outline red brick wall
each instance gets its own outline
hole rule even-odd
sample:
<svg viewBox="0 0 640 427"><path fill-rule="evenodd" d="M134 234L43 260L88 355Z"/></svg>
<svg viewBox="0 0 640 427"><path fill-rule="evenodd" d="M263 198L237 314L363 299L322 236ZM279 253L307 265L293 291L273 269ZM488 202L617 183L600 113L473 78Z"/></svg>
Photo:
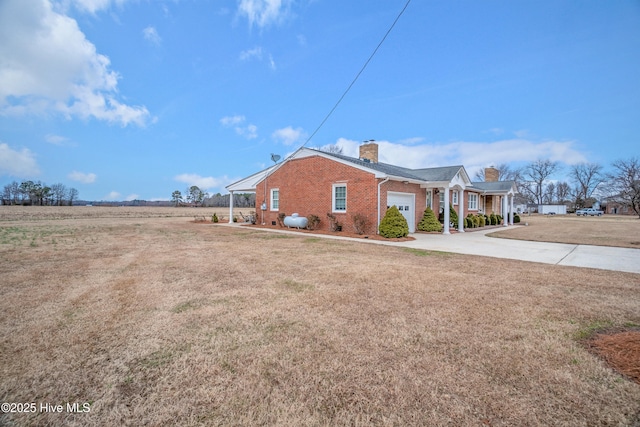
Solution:
<svg viewBox="0 0 640 427"><path fill-rule="evenodd" d="M256 186L256 206L260 222L263 218L259 215L264 214L264 223L269 224L276 220L279 212L289 215L297 212L300 216L317 215L320 219L320 229L329 230L329 221L326 213L332 213L343 226L343 230L351 232L354 230L352 217L356 214L366 215L368 223L367 234L373 234L377 232L378 211L376 207L378 194L378 183L383 180L375 178L374 174L319 156L313 156L305 158L290 160L266 179L266 194L265 190L265 180ZM388 181L381 187L381 219L386 211L386 191L395 191L416 194L416 226L421 218L426 204L426 192L416 184L403 184L402 182ZM345 183L347 187L347 209L345 213L332 212L332 200L333 184ZM271 211L270 189L279 189L279 211ZM267 211L261 211L260 207L265 200L266 195Z"/></svg>
<svg viewBox="0 0 640 427"><path fill-rule="evenodd" d="M264 181L258 184L256 188L256 204L259 215L263 213L265 223L270 224L277 220L278 212L271 211L270 200L270 190L278 187L280 203L279 211L288 215L297 212L300 216L317 215L320 219L320 229L329 230L329 221L326 213L332 213L332 200L333 184L345 183L347 187L347 209L345 213L333 213L346 231L354 231L352 217L356 214L361 214L366 216L369 223L368 233L375 233L377 222L377 180L374 175L320 156L313 156L289 161L266 179L267 190L266 194L267 210L261 212L260 207L265 199Z"/></svg>
<svg viewBox="0 0 640 427"><path fill-rule="evenodd" d="M415 194L415 223L416 228L421 219L426 207L426 189L420 188L420 184L405 184L399 181L388 181L381 185L381 210L380 219L384 218L387 208L387 192L411 193Z"/></svg>

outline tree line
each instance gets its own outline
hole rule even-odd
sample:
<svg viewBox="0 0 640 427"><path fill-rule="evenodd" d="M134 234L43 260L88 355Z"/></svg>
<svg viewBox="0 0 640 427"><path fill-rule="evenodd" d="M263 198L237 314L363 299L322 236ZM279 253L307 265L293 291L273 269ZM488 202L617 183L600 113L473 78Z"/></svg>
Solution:
<svg viewBox="0 0 640 427"><path fill-rule="evenodd" d="M608 171L600 163L581 163L570 166L568 173L569 181L555 181L550 178L562 170L561 164L550 160L539 159L520 168L511 168L506 163L494 167L499 171L499 181L514 181L520 194L528 203L539 204L572 204L577 209L585 207L590 207L598 200L606 202L612 202L629 207L640 217L640 159L634 157L627 159L615 160ZM484 169L477 172L474 178L484 181Z"/></svg>
<svg viewBox="0 0 640 427"><path fill-rule="evenodd" d="M63 184L57 183L50 186L40 181L33 181L29 180L20 182L14 181L4 186L1 198L3 205L14 205L61 206L66 205L71 206L78 197L79 193L77 189L73 188L68 188Z"/></svg>
<svg viewBox="0 0 640 427"><path fill-rule="evenodd" d="M185 189L184 194L179 190L175 190L171 196L171 201L174 206L185 206L222 207L229 207L230 194L223 195L219 193L211 195L194 185ZM255 207L255 193L243 193L241 194L234 194L234 207Z"/></svg>

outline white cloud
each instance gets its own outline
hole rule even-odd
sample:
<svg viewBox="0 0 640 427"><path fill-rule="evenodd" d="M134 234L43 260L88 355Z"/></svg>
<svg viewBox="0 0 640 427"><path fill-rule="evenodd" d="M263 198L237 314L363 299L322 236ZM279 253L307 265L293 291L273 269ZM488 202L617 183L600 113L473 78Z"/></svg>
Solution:
<svg viewBox="0 0 640 427"><path fill-rule="evenodd" d="M105 196L104 200L111 200L111 201L115 200L119 200L121 199L121 195L119 192L115 191L111 191L107 196Z"/></svg>
<svg viewBox="0 0 640 427"><path fill-rule="evenodd" d="M74 171L69 174L68 173L68 178L74 181L75 181L87 184L94 183L97 177L97 175L93 173L86 173L75 171Z"/></svg>
<svg viewBox="0 0 640 427"><path fill-rule="evenodd" d="M225 126L232 126L240 124L244 122L245 120L245 116L239 115L235 115L237 116L227 116L220 119L220 123Z"/></svg>
<svg viewBox="0 0 640 427"><path fill-rule="evenodd" d="M144 125L149 118L149 113L145 106L130 106L122 103L116 98L118 90L117 86L119 74L111 69L109 58L97 52L96 47L87 39L75 20L54 10L50 0L37 0L26 2L22 0L3 0L0 4L0 56L0 115L42 114L57 113L66 117L93 118L125 126L131 124ZM101 1L76 0L76 4L91 12L104 8L113 2Z"/></svg>
<svg viewBox="0 0 640 427"><path fill-rule="evenodd" d="M7 143L0 143L0 175L8 175L23 178L27 178L40 173L34 154L29 149L25 148L19 151L12 149Z"/></svg>
<svg viewBox="0 0 640 427"><path fill-rule="evenodd" d="M271 70L276 70L276 64L272 54L264 55L262 47L255 47L255 48L243 51L239 54L239 59L243 61L248 61L254 59L258 61L262 62L263 56L267 56L266 60Z"/></svg>
<svg viewBox="0 0 640 427"><path fill-rule="evenodd" d="M79 10L94 14L99 11L109 8L113 4L120 6L130 0L63 0L59 3L63 6L73 3Z"/></svg>
<svg viewBox="0 0 640 427"><path fill-rule="evenodd" d="M242 60L249 60L254 58L259 59L263 58L262 57L262 48L260 47L255 47L255 48L247 50L241 52L239 58Z"/></svg>
<svg viewBox="0 0 640 427"><path fill-rule="evenodd" d="M279 24L290 15L290 6L293 0L239 0L238 11L239 15L244 16L248 19L250 29L255 25L262 28L275 24Z"/></svg>
<svg viewBox="0 0 640 427"><path fill-rule="evenodd" d="M569 165L587 161L586 157L575 148L575 141L569 141L514 139L507 139L490 142L472 142L462 141L446 143L418 144L407 145L402 143L383 141L375 141L379 146L379 161L385 163L416 169L421 168L457 165L463 165L471 176L479 169L492 165L504 163L518 166L539 159L547 159ZM342 148L345 155L355 157L359 157L359 147L362 142L341 138L335 143Z"/></svg>
<svg viewBox="0 0 640 427"><path fill-rule="evenodd" d="M157 31L153 26L147 26L143 31L143 35L144 39L148 41L152 44L158 46L160 45L162 40Z"/></svg>
<svg viewBox="0 0 640 427"><path fill-rule="evenodd" d="M288 127L276 130L272 135L274 139L285 145L292 145L300 141L307 136L306 135L302 128L298 128L294 129L289 125Z"/></svg>
<svg viewBox="0 0 640 427"><path fill-rule="evenodd" d="M47 134L45 137L45 141L51 144L56 145L64 145L68 142L68 138L62 136L51 134Z"/></svg>
<svg viewBox="0 0 640 427"><path fill-rule="evenodd" d="M245 116L239 115L231 116L223 117L220 121L221 124L226 127L233 127L236 133L241 136L245 137L247 139L254 139L258 137L257 133L258 127L252 124L249 124L245 126L241 126L246 120Z"/></svg>
<svg viewBox="0 0 640 427"><path fill-rule="evenodd" d="M139 199L140 196L137 194L133 193L125 197L124 201L132 201L138 199Z"/></svg>
<svg viewBox="0 0 640 427"><path fill-rule="evenodd" d="M188 185L189 186L198 186L201 190L206 191L216 189L223 189L227 185L237 181L237 179L232 179L227 176L219 177L203 177L197 174L192 174L184 173L174 177L174 180Z"/></svg>

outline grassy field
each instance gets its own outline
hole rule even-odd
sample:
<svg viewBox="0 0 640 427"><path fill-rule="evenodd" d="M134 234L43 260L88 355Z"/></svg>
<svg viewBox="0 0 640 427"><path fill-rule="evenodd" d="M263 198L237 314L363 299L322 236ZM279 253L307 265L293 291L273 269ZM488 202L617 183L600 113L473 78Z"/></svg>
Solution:
<svg viewBox="0 0 640 427"><path fill-rule="evenodd" d="M8 218L7 207L0 210L0 402L36 403L37 412L0 414L0 425L138 426L143 425L259 425L298 426L361 425L570 426L629 425L640 422L640 386L615 372L585 348L582 341L595 330L640 325L640 275L423 251L325 239L308 235L286 235L193 222L193 214L183 216L138 208L87 208L91 214L69 213L64 217L44 208L29 208L29 218ZM88 403L89 413L67 413L66 403ZM63 405L63 413L44 412L41 404Z"/></svg>
<svg viewBox="0 0 640 427"><path fill-rule="evenodd" d="M640 249L640 220L635 216L611 215L605 215L601 217L579 217L575 215L522 215L521 224L528 223L527 227L512 228L489 234L493 237L509 238L513 239L577 244L634 248Z"/></svg>

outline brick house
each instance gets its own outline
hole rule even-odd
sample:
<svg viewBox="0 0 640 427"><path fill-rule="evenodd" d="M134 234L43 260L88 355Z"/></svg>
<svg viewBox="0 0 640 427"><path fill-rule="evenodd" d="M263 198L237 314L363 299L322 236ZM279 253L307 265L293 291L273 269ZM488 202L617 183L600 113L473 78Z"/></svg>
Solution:
<svg viewBox="0 0 640 427"><path fill-rule="evenodd" d="M513 224L513 215L508 216L508 212L513 212L513 198L516 192L515 183L508 181L497 181L497 170L490 168L484 171L488 182L471 182L464 166L455 166L419 169L411 169L378 162L378 145L373 142L360 146L360 157L356 158L307 148L301 148L282 162L241 180L226 187L232 195L236 192L255 192L258 221L267 224L275 224L279 213L291 214L297 212L300 216L317 215L321 220L319 228L329 230L328 213L332 214L345 230L353 230L353 216L357 214L365 216L369 225L367 232L375 232L388 207L395 205L407 220L410 232L414 232L423 214L425 207L431 207L435 213L444 212L444 234L450 234L449 205L453 206L459 217L458 230L464 231L464 217L469 213L499 213L506 219L505 224ZM230 222L233 217L233 206L230 206Z"/></svg>

